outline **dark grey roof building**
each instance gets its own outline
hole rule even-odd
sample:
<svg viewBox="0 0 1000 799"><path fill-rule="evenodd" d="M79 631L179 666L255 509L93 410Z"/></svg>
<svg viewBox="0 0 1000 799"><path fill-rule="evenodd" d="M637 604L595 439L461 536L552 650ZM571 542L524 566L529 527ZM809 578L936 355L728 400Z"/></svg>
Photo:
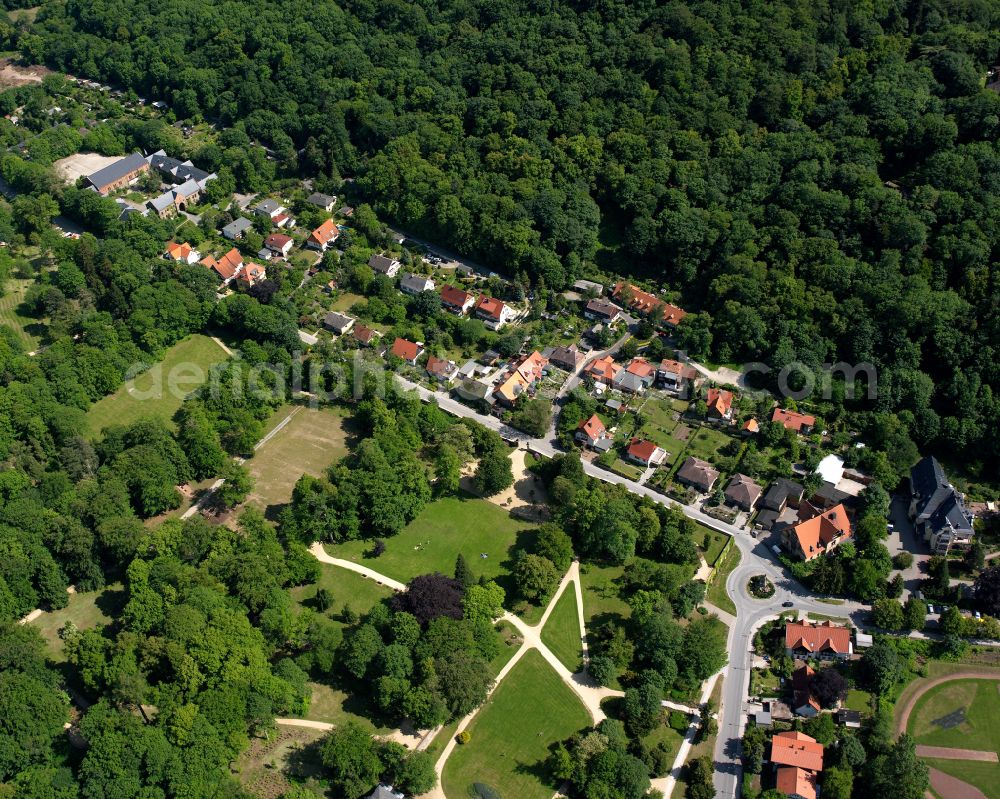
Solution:
<svg viewBox="0 0 1000 799"><path fill-rule="evenodd" d="M953 547L964 549L970 546L974 537L973 517L964 504L964 498L949 482L941 465L934 457L929 456L920 460L910 471L911 499L909 513L917 533L923 536L936 554L945 554Z"/></svg>
<svg viewBox="0 0 1000 799"><path fill-rule="evenodd" d="M144 156L139 152L135 152L89 175L87 179L88 183L99 192L104 194L127 185L141 173L147 170L149 166Z"/></svg>

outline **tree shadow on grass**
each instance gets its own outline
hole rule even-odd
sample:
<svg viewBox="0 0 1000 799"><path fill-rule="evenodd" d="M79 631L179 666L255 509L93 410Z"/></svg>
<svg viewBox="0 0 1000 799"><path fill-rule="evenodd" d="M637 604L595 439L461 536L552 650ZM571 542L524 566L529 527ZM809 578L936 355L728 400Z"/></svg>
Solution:
<svg viewBox="0 0 1000 799"><path fill-rule="evenodd" d="M125 605L128 599L127 592L124 588L109 588L100 593L95 600L96 607L106 616L113 618L119 616Z"/></svg>

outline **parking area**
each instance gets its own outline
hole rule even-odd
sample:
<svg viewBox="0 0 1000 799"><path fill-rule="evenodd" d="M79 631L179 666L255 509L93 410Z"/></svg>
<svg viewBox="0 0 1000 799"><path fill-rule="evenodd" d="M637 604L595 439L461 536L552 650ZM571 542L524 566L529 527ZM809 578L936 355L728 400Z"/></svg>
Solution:
<svg viewBox="0 0 1000 799"><path fill-rule="evenodd" d="M58 175L64 179L67 184L73 184L79 177L89 175L119 160L118 156L106 156L91 152L77 153L56 161L53 165Z"/></svg>

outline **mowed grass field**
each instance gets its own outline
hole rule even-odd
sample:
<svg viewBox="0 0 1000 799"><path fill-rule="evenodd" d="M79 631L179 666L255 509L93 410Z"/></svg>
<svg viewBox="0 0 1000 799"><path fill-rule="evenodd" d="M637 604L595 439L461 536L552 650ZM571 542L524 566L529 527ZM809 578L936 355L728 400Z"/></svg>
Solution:
<svg viewBox="0 0 1000 799"><path fill-rule="evenodd" d="M736 616L736 607L726 591L726 582L730 573L739 565L741 558L740 550L737 546L731 545L716 565L715 570L707 587L706 596L707 601L719 608Z"/></svg>
<svg viewBox="0 0 1000 799"><path fill-rule="evenodd" d="M350 424L345 411L339 408L312 409L301 406L286 405L276 410L267 426L268 433L272 432L280 425L285 424L256 451L254 457L245 463L255 481L255 487L246 501L264 510L284 505L290 501L295 484L302 475L320 476L329 466L348 453L347 440L350 434Z"/></svg>
<svg viewBox="0 0 1000 799"><path fill-rule="evenodd" d="M931 689L919 699L910 716L908 730L918 744L937 746L976 749L1000 752L1000 681L990 680L962 679L941 684ZM943 718L956 711L964 709L966 718L964 722L949 729L934 724L934 720Z"/></svg>
<svg viewBox="0 0 1000 799"><path fill-rule="evenodd" d="M7 280L4 286L4 292L0 299L0 324L8 326L15 332L27 351L35 351L39 345L46 327L43 321L20 313L19 309L24 300L27 289L35 283L34 279L21 279L12 277Z"/></svg>
<svg viewBox="0 0 1000 799"><path fill-rule="evenodd" d="M162 361L123 385L113 394L100 400L91 407L86 416L90 433L96 436L106 427L119 424L127 425L142 417L151 416L170 421L187 396L207 380L212 366L228 359L228 355L217 342L205 335L193 334L170 348Z"/></svg>
<svg viewBox="0 0 1000 799"><path fill-rule="evenodd" d="M541 639L564 665L572 672L576 672L580 669L582 658L582 649L575 592L570 584L560 597L542 630Z"/></svg>
<svg viewBox="0 0 1000 799"><path fill-rule="evenodd" d="M929 766L952 776L978 788L990 799L1000 799L1000 764L975 761L953 760L946 760L931 758L922 758Z"/></svg>
<svg viewBox="0 0 1000 799"><path fill-rule="evenodd" d="M50 658L55 662L64 662L63 643L59 636L59 631L66 623L71 622L82 631L104 627L112 621L112 617L121 611L126 599L125 592L120 582L108 586L100 591L70 594L68 604L65 608L43 613L30 623L39 631L45 640Z"/></svg>
<svg viewBox="0 0 1000 799"><path fill-rule="evenodd" d="M477 782L491 786L503 796L521 799L550 799L556 788L543 766L550 745L592 724L589 714L569 687L565 685L537 651L530 650L513 668L469 726L472 741L454 749L444 768L442 786L449 799L462 799L468 796L470 787Z"/></svg>
<svg viewBox="0 0 1000 799"><path fill-rule="evenodd" d="M512 518L509 512L485 500L469 497L446 497L429 503L419 515L397 535L385 539L386 551L378 558L367 557L373 545L370 541L354 541L336 545L325 545L326 551L332 556L360 563L400 582L405 582L418 575L436 572L452 576L458 554L462 553L476 578L496 579L512 595L507 584L513 551L520 547L529 548L531 524Z"/></svg>

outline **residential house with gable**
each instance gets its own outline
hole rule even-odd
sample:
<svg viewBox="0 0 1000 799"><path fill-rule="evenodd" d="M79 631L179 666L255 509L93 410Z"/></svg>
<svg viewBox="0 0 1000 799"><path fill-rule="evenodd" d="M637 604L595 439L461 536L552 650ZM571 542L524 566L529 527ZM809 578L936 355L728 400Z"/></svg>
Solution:
<svg viewBox="0 0 1000 799"><path fill-rule="evenodd" d="M502 301L498 299L481 295L475 305L475 314L489 329L497 331L513 319L516 314L513 308Z"/></svg>
<svg viewBox="0 0 1000 799"><path fill-rule="evenodd" d="M732 419L733 411L732 407L734 399L734 393L728 390L719 388L710 388L706 394L707 418L718 421L728 421Z"/></svg>
<svg viewBox="0 0 1000 799"><path fill-rule="evenodd" d="M772 737L770 759L775 769L775 784L778 791L794 799L817 799L819 792L819 775L823 769L824 747L812 737L797 731L778 732Z"/></svg>
<svg viewBox="0 0 1000 799"><path fill-rule="evenodd" d="M405 273L401 279L399 287L402 292L411 296L415 296L420 294L425 291L432 291L436 288L433 280L427 276L410 273Z"/></svg>
<svg viewBox="0 0 1000 799"><path fill-rule="evenodd" d="M200 261L201 264L215 272L223 282L228 283L240 272L243 267L243 258L240 252L234 247L218 259L211 255L207 256Z"/></svg>
<svg viewBox="0 0 1000 799"><path fill-rule="evenodd" d="M816 421L814 416L780 408L776 408L772 415L771 421L778 423L788 429L800 434L805 435L811 433L815 425Z"/></svg>
<svg viewBox="0 0 1000 799"><path fill-rule="evenodd" d="M830 621L812 622L805 620L788 620L785 625L785 650L788 657L799 659L845 660L853 654L853 647L850 628L834 624Z"/></svg>
<svg viewBox="0 0 1000 799"><path fill-rule="evenodd" d="M666 456L666 451L653 442L645 439L633 438L630 443L626 451L626 459L644 467L656 466L663 462Z"/></svg>
<svg viewBox="0 0 1000 799"><path fill-rule="evenodd" d="M450 285L443 285L440 291L442 306L445 310L457 315L464 315L472 309L475 303L476 299L473 295Z"/></svg>
<svg viewBox="0 0 1000 799"><path fill-rule="evenodd" d="M843 504L838 504L828 509L817 512L816 508L808 503L801 503L799 512L800 521L796 524L785 527L781 532L782 544L792 557L805 561L827 554L852 536L852 524L847 511Z"/></svg>
<svg viewBox="0 0 1000 799"><path fill-rule="evenodd" d="M369 260L368 265L377 274L382 274L388 277L395 277L398 273L401 267L400 262L380 254L375 254Z"/></svg>
<svg viewBox="0 0 1000 799"><path fill-rule="evenodd" d="M423 349L422 345L402 338L397 337L394 342L391 348L391 354L399 358L411 366L416 366L417 361L422 353Z"/></svg>
<svg viewBox="0 0 1000 799"><path fill-rule="evenodd" d="M324 252L333 244L340 235L340 231L332 219L328 219L312 231L306 241L306 247L318 250Z"/></svg>
<svg viewBox="0 0 1000 799"><path fill-rule="evenodd" d="M964 502L964 496L950 483L938 460L930 455L920 460L910 471L911 496L909 515L914 524L915 530L930 546L934 554L945 555L953 548L963 550L970 548L974 538L973 515Z"/></svg>
<svg viewBox="0 0 1000 799"><path fill-rule="evenodd" d="M675 478L680 483L703 493L710 493L720 476L720 472L705 461L693 456L689 456L676 473Z"/></svg>
<svg viewBox="0 0 1000 799"><path fill-rule="evenodd" d="M187 242L182 243L168 242L164 255L165 259L179 262L191 265L198 262L201 258L201 254Z"/></svg>
<svg viewBox="0 0 1000 799"><path fill-rule="evenodd" d="M294 245L294 240L289 236L279 233L272 233L267 236L264 241L264 248L276 257L283 258L287 257Z"/></svg>
<svg viewBox="0 0 1000 799"><path fill-rule="evenodd" d="M691 389L701 383L699 373L692 367L672 359L662 359L657 369L656 383L659 387L676 394L684 400L690 396Z"/></svg>

